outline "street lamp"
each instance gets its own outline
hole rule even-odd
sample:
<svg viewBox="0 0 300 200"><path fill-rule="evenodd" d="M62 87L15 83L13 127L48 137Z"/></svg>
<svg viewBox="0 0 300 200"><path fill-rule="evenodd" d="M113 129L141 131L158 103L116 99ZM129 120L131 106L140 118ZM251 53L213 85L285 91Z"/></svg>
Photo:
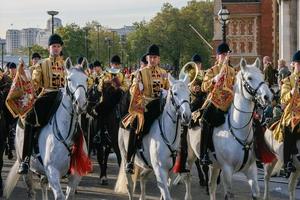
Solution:
<svg viewBox="0 0 300 200"><path fill-rule="evenodd" d="M110 50L112 43L112 39L109 37L105 37L105 42L107 43L108 47L108 66L110 62L110 54L111 54Z"/></svg>
<svg viewBox="0 0 300 200"><path fill-rule="evenodd" d="M84 28L85 32L85 53L87 60L88 58L88 34L89 28L87 27Z"/></svg>
<svg viewBox="0 0 300 200"><path fill-rule="evenodd" d="M222 30L223 36L222 38L223 42L226 42L226 24L228 23L229 19L230 12L227 10L225 6L222 6L222 7L218 13L218 19L219 21L222 25Z"/></svg>
<svg viewBox="0 0 300 200"><path fill-rule="evenodd" d="M126 43L126 36L125 35L121 35L120 39L121 51L121 58L122 62L125 60L123 59L124 57L124 46Z"/></svg>
<svg viewBox="0 0 300 200"><path fill-rule="evenodd" d="M30 62L31 58L30 59L31 55L31 51L32 47L28 47L28 68L30 66Z"/></svg>
<svg viewBox="0 0 300 200"><path fill-rule="evenodd" d="M3 71L4 69L4 45L6 44L5 41L1 40L0 39L1 49L1 59L2 67L1 65L2 69Z"/></svg>
<svg viewBox="0 0 300 200"><path fill-rule="evenodd" d="M97 25L97 56L99 61L100 59L100 49L99 44L100 42L99 29L101 26L102 25Z"/></svg>
<svg viewBox="0 0 300 200"><path fill-rule="evenodd" d="M58 14L60 12L56 11L47 11L48 14L51 15L52 19L52 34L54 34L54 16Z"/></svg>

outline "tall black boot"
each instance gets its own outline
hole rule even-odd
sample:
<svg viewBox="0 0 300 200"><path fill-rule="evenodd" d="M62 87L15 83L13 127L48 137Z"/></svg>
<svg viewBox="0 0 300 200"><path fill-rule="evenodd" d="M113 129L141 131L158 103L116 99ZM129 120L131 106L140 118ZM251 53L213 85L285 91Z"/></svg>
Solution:
<svg viewBox="0 0 300 200"><path fill-rule="evenodd" d="M188 154L187 143L187 136L188 126L183 126L182 129L180 147L180 173L190 172L189 171L187 168L186 170L186 162Z"/></svg>
<svg viewBox="0 0 300 200"><path fill-rule="evenodd" d="M20 164L18 171L19 174L27 174L29 169L30 159L32 151L33 145L34 131L34 127L31 125L27 123L25 123L24 136L23 148L22 155L22 161Z"/></svg>
<svg viewBox="0 0 300 200"><path fill-rule="evenodd" d="M211 131L212 129L208 123L204 120L202 120L201 140L200 149L200 163L203 165L208 165L212 164L212 162L209 157L208 152L209 139L211 138L210 134L212 134Z"/></svg>
<svg viewBox="0 0 300 200"><path fill-rule="evenodd" d="M293 147L293 142L292 133L288 127L285 127L284 130L284 143L283 147L284 151L284 164L285 168L288 173L294 172L296 171L296 167L293 165L293 161L291 155L292 152L291 151Z"/></svg>
<svg viewBox="0 0 300 200"><path fill-rule="evenodd" d="M135 128L131 128L130 130L128 144L127 155L127 157L126 161L127 161L126 165L126 169L125 169L127 173L133 174L134 172L134 159L136 151L136 147L137 139L136 129Z"/></svg>

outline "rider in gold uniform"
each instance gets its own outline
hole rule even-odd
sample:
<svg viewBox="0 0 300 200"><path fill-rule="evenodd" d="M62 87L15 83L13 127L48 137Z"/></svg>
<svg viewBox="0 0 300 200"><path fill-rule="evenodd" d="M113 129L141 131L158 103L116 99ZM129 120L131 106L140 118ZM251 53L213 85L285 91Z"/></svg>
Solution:
<svg viewBox="0 0 300 200"><path fill-rule="evenodd" d="M203 82L201 88L203 92L208 93L208 96L202 108L203 109L203 114L201 119L202 125L201 143L200 158L201 158L200 162L204 165L208 165L212 163L209 158L207 150L208 146L212 147L212 140L213 128L222 125L225 121L225 117L224 115L227 111L232 102L233 98L233 87L235 80L235 70L228 65L228 58L230 51L229 46L225 43L223 43L218 46L217 51L217 60L216 64L207 71L204 77Z"/></svg>
<svg viewBox="0 0 300 200"><path fill-rule="evenodd" d="M130 89L131 96L131 100L129 108L129 114L127 118L130 123L130 134L128 144L127 156L126 173L133 173L134 169L134 158L137 146L140 145L143 135L148 133L154 120L159 116L161 112L160 107L160 97L162 90L167 90L169 87L167 76L167 72L159 66L160 62L160 58L159 47L156 45L152 45L148 48L147 57L148 65L137 72ZM123 122L124 125L124 119Z"/></svg>
<svg viewBox="0 0 300 200"><path fill-rule="evenodd" d="M24 140L22 158L21 156L22 161L19 168L18 173L21 174L25 174L28 172L33 143L34 132L37 127L42 127L47 124L48 121L51 116L49 116L54 106L54 101L57 97L60 88L64 87L65 81L64 61L61 55L62 48L63 42L60 36L56 34L50 36L48 43L50 56L37 64L34 68L32 75L32 81L36 90L41 88L42 90L37 99L34 105L28 113L26 114L25 119Z"/></svg>

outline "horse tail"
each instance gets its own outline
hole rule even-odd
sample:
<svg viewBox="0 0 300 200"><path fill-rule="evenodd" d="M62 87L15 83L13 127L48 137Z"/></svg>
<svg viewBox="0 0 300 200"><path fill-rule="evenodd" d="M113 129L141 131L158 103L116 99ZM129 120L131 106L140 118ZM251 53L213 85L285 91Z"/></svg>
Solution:
<svg viewBox="0 0 300 200"><path fill-rule="evenodd" d="M6 199L9 199L10 196L17 183L20 176L17 172L19 165L19 164L18 160L16 160L13 166L10 170L7 178L6 181L4 189L3 194Z"/></svg>
<svg viewBox="0 0 300 200"><path fill-rule="evenodd" d="M127 193L127 187L123 187L126 185L127 185L127 179L124 167L125 166L123 162L124 162L122 158L122 161L120 167L118 176L114 190L116 193L125 194ZM137 179L138 179L141 171L139 166L135 165L135 167L134 174L130 175L132 176L133 186L133 192L135 191Z"/></svg>

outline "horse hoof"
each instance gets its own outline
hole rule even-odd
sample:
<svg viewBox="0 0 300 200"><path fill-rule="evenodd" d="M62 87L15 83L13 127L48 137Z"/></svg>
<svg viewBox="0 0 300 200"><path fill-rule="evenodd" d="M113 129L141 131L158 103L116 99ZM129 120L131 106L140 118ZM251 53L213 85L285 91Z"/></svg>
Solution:
<svg viewBox="0 0 300 200"><path fill-rule="evenodd" d="M3 191L1 187L0 192L0 197L4 196L3 195Z"/></svg>
<svg viewBox="0 0 300 200"><path fill-rule="evenodd" d="M100 184L103 185L108 185L108 179L106 177L102 177L101 179L100 177Z"/></svg>
<svg viewBox="0 0 300 200"><path fill-rule="evenodd" d="M199 182L200 186L204 186L202 187L206 186L206 184L204 180L200 180Z"/></svg>

